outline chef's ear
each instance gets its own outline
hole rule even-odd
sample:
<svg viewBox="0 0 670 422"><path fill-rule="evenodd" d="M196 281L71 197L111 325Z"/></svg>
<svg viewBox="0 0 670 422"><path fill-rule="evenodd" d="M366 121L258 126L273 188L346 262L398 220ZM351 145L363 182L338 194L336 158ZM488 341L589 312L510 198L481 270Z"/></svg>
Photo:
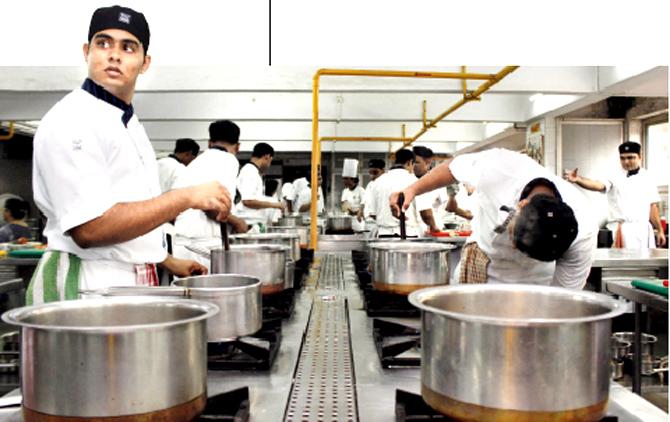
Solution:
<svg viewBox="0 0 670 422"><path fill-rule="evenodd" d="M144 61L141 68L140 73L140 74L144 74L147 70L149 67L151 63L151 56L149 55L145 55L144 57Z"/></svg>
<svg viewBox="0 0 670 422"><path fill-rule="evenodd" d="M84 43L82 47L82 49L84 56L85 60L87 61L88 54L89 50L89 45L88 43Z"/></svg>
<svg viewBox="0 0 670 422"><path fill-rule="evenodd" d="M523 209L530 201L531 200L527 199L528 198L522 200L518 203L517 208L519 211Z"/></svg>

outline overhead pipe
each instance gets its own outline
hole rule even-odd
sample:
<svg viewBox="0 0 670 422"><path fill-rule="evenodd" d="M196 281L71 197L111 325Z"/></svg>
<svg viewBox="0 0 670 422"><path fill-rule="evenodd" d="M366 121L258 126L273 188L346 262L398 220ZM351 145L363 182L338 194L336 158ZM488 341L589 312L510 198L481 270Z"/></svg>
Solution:
<svg viewBox="0 0 670 422"><path fill-rule="evenodd" d="M398 77L436 79L485 80L480 87L471 94L464 93L464 98L458 103L423 127L414 137L408 139L404 136L403 147L410 144L450 113L470 101L478 100L480 95L507 75L518 68L518 66L508 66L496 74L444 72L394 71L384 70L325 69L320 69L315 72L313 79L313 109L311 175L310 238L310 247L316 251L317 245L317 220L318 178L321 172L321 140L318 135L319 126L318 124L319 110L318 106L320 77L328 75L333 76L363 76L386 77ZM334 141L343 140L335 137L329 138ZM371 141L375 137L368 137ZM385 142L390 138L384 138Z"/></svg>
<svg viewBox="0 0 670 422"><path fill-rule="evenodd" d="M0 141L4 141L9 140L13 138L15 134L14 127L14 121L9 121L8 132L8 134L6 135L0 135Z"/></svg>

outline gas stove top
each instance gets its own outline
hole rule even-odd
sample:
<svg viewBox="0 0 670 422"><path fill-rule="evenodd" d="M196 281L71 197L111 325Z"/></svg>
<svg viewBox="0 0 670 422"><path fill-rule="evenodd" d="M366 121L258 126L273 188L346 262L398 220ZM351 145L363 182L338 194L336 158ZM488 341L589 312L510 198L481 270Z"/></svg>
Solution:
<svg viewBox="0 0 670 422"><path fill-rule="evenodd" d="M243 337L233 341L217 343L208 343L208 370L269 370L272 366L279 350L281 339L281 319L273 319L264 321L262 328L252 336Z"/></svg>

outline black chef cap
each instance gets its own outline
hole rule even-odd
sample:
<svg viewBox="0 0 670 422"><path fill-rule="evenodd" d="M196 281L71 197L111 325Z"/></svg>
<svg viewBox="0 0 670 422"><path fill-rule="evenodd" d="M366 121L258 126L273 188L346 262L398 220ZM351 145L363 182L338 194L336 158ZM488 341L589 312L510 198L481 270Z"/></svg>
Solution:
<svg viewBox="0 0 670 422"><path fill-rule="evenodd" d="M200 147L196 141L192 139L188 138L182 138L177 140L175 146L174 153L191 152L195 155L198 155Z"/></svg>
<svg viewBox="0 0 670 422"><path fill-rule="evenodd" d="M237 124L229 120L219 120L210 124L209 129L210 141L214 142L219 141L223 141L228 143L235 144L239 142L240 130Z"/></svg>
<svg viewBox="0 0 670 422"><path fill-rule="evenodd" d="M619 154L630 153L634 153L639 155L641 151L641 146L639 143L631 142L625 142L621 144L620 144L618 150L619 148Z"/></svg>
<svg viewBox="0 0 670 422"><path fill-rule="evenodd" d="M560 199L547 195L539 194L532 197L529 202L519 213L515 221L513 237L516 248L530 257L541 261L550 262L560 258L576 238L578 230L578 225L572 209Z"/></svg>
<svg viewBox="0 0 670 422"><path fill-rule="evenodd" d="M95 34L106 29L119 29L124 30L136 36L144 48L144 54L147 54L150 38L150 33L148 24L143 14L132 9L116 5L115 6L99 8L93 13L89 27L88 38L89 44Z"/></svg>
<svg viewBox="0 0 670 422"><path fill-rule="evenodd" d="M541 177L532 180L528 183L526 185L522 191L519 200L526 199L530 193L536 186L543 185L551 189L554 194L554 196L560 200L562 199L561 195L554 183L548 179Z"/></svg>
<svg viewBox="0 0 670 422"><path fill-rule="evenodd" d="M368 163L368 168L371 169L379 169L384 170L385 168L385 161L381 159L370 159Z"/></svg>
<svg viewBox="0 0 670 422"><path fill-rule="evenodd" d="M422 146L414 146L412 150L416 156L426 159L428 159L432 158L434 154L432 150L430 148Z"/></svg>

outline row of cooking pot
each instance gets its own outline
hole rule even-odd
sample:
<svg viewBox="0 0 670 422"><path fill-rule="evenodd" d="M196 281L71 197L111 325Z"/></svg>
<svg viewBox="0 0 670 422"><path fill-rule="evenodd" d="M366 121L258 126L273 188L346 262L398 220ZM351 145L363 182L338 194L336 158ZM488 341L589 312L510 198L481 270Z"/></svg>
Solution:
<svg viewBox="0 0 670 422"><path fill-rule="evenodd" d="M543 286L521 285L460 285L429 288L413 292L409 297L410 302L422 310L421 385L423 398L434 408L458 420L495 421L598 421L605 412L609 390L609 357L610 319L624 311L625 306L604 295ZM123 415L125 420L189 420L203 409L206 397L206 342L216 333L238 323L234 311L236 302L228 303L229 294L237 290L254 291L252 303L261 303L260 281L251 277L231 275L211 275L184 279L177 283L192 300L151 297L99 298L54 303L12 310L3 315L3 320L22 327L22 387L25 420L39 420L46 414L53 420L66 417L111 418Z"/></svg>

